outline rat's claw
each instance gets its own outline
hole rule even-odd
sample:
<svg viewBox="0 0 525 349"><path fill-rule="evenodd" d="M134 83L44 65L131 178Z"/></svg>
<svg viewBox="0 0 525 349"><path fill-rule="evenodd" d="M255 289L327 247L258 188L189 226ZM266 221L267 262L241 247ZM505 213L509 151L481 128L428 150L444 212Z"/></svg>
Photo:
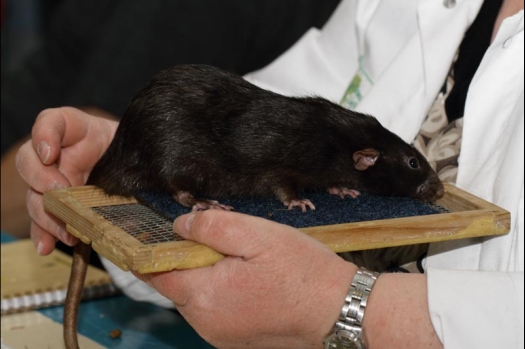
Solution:
<svg viewBox="0 0 525 349"><path fill-rule="evenodd" d="M218 204L215 206L211 208L226 210L227 211L231 211L235 209L231 206L222 204Z"/></svg>
<svg viewBox="0 0 525 349"><path fill-rule="evenodd" d="M289 210L294 208L295 207L300 207L303 213L307 211L306 207L308 206L311 210L315 210L315 207L311 201L307 199L292 199L292 200L284 202L285 206L286 204Z"/></svg>
<svg viewBox="0 0 525 349"><path fill-rule="evenodd" d="M227 205L221 204L217 201L213 200L198 200L196 204L192 206L192 211L200 211L210 209L217 209L222 210L229 211L233 210L233 207Z"/></svg>
<svg viewBox="0 0 525 349"><path fill-rule="evenodd" d="M338 195L343 199L344 199L346 195L353 197L351 198L356 198L361 194L358 190L345 188L346 187L333 187L328 189L329 194Z"/></svg>

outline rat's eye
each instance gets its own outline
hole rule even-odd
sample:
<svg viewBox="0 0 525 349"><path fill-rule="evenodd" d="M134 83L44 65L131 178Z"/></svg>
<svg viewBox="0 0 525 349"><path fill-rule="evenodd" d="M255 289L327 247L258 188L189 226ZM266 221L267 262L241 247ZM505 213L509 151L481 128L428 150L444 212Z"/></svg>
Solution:
<svg viewBox="0 0 525 349"><path fill-rule="evenodd" d="M419 168L419 162L417 158L410 158L409 161L408 161L411 168L415 169Z"/></svg>

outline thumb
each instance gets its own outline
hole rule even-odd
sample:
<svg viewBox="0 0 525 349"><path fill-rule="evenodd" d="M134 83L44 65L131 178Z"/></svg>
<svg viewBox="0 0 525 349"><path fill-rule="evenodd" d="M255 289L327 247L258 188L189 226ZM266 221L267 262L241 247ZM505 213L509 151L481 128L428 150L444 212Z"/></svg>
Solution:
<svg viewBox="0 0 525 349"><path fill-rule="evenodd" d="M173 226L175 233L188 240L192 240L206 245L220 253L231 256L241 257L249 259L279 243L287 243L283 240L289 240L296 234L305 235L291 227L270 221L265 219L228 211L214 210L210 210L194 212L178 217L175 221Z"/></svg>

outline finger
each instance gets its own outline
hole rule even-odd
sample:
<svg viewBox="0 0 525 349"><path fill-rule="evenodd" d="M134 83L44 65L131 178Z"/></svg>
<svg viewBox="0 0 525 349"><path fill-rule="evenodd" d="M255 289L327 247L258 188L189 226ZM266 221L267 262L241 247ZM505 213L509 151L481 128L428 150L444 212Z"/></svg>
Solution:
<svg viewBox="0 0 525 349"><path fill-rule="evenodd" d="M44 256L48 255L54 250L57 240L57 239L46 231L41 228L34 222L31 223L30 235L39 255Z"/></svg>
<svg viewBox="0 0 525 349"><path fill-rule="evenodd" d="M44 210L43 196L31 189L29 189L27 195L26 200L28 212L33 221L40 229L65 243L66 245L73 246L78 243L78 238L75 237L67 232L64 223Z"/></svg>
<svg viewBox="0 0 525 349"><path fill-rule="evenodd" d="M19 150L16 157L16 164L17 170L23 179L35 190L39 192L43 192L49 190L68 187L71 186L70 181L54 166L43 166L40 159L32 146L31 141L27 141Z"/></svg>
<svg viewBox="0 0 525 349"><path fill-rule="evenodd" d="M307 238L306 235L291 227L264 219L233 212L214 210L206 210L208 211L193 212L189 214L178 217L174 223L174 231L184 238L202 243L225 255L247 258L252 258L261 252L274 247L278 244L286 244L289 240Z"/></svg>
<svg viewBox="0 0 525 349"><path fill-rule="evenodd" d="M61 148L74 144L83 139L88 131L88 123L85 118L89 115L77 109L68 107L62 108L46 109L38 115L32 130L32 145L43 164L48 165L56 162L60 154Z"/></svg>

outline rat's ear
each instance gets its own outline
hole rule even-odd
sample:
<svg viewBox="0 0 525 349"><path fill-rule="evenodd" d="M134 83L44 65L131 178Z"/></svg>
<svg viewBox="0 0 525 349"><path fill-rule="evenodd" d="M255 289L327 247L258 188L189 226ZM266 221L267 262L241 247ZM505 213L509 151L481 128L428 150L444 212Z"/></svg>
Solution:
<svg viewBox="0 0 525 349"><path fill-rule="evenodd" d="M361 171L365 170L374 165L376 161L379 156L379 151L371 148L368 148L357 151L353 154L354 166L357 170Z"/></svg>

